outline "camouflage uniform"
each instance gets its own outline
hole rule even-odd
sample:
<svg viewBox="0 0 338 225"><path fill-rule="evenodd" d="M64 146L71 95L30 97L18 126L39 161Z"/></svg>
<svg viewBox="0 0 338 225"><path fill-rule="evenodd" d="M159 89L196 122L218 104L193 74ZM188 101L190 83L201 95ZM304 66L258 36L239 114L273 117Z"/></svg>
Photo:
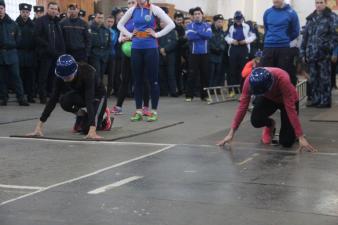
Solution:
<svg viewBox="0 0 338 225"><path fill-rule="evenodd" d="M301 48L301 57L305 58L306 62L308 63L310 76L310 93L309 100L311 100L313 105L331 106L331 70L330 55L337 42L337 16L327 7L322 14L319 14L315 11L306 18L307 22L303 34L303 42Z"/></svg>

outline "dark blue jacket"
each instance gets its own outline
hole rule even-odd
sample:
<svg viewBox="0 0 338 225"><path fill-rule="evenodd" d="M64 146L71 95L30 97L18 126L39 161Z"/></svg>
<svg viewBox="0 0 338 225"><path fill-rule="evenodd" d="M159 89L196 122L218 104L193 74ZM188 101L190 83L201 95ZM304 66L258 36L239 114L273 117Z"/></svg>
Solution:
<svg viewBox="0 0 338 225"><path fill-rule="evenodd" d="M211 27L208 23L202 22L193 22L186 27L186 34L191 48L191 53L194 54L208 54L208 41L212 36L212 32Z"/></svg>
<svg viewBox="0 0 338 225"><path fill-rule="evenodd" d="M35 57L36 59L35 50L34 29L34 25L33 21L29 18L25 23L20 15L16 20L19 29L17 43L17 47L20 64L21 67L34 67L35 65Z"/></svg>
<svg viewBox="0 0 338 225"><path fill-rule="evenodd" d="M10 65L18 63L18 57L16 48L18 33L18 28L16 23L6 14L4 18L5 19L0 20L0 65Z"/></svg>
<svg viewBox="0 0 338 225"><path fill-rule="evenodd" d="M224 29L216 29L216 28L213 24L212 27L212 37L209 42L209 51L210 53L209 57L209 61L213 63L221 63L223 54L226 48L226 40L225 42L226 32L222 30Z"/></svg>
<svg viewBox="0 0 338 225"><path fill-rule="evenodd" d="M283 8L277 8L273 7L265 11L263 19L264 23L265 30L265 34L264 47L269 48L275 48L290 47L290 42L298 37L300 32L300 27L299 20L297 14L290 6L291 5L286 4Z"/></svg>

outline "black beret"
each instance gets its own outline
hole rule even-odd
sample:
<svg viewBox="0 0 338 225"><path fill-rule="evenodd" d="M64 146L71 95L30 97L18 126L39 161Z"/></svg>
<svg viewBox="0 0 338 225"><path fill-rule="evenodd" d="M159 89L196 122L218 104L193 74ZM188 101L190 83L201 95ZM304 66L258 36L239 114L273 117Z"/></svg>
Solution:
<svg viewBox="0 0 338 225"><path fill-rule="evenodd" d="M33 7L34 11L35 12L44 12L44 6L35 6Z"/></svg>
<svg viewBox="0 0 338 225"><path fill-rule="evenodd" d="M22 4L19 4L19 10L26 10L31 11L32 7L32 5L24 3L20 3Z"/></svg>

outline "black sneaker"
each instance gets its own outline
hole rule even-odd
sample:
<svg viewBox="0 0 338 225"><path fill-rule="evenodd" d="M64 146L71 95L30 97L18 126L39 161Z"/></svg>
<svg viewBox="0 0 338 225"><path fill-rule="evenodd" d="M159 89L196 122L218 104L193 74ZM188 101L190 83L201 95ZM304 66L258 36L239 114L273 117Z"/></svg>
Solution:
<svg viewBox="0 0 338 225"><path fill-rule="evenodd" d="M25 100L19 100L18 102L20 106L29 106L30 104Z"/></svg>
<svg viewBox="0 0 338 225"><path fill-rule="evenodd" d="M36 103L36 102L33 97L28 97L28 99L27 99L29 103Z"/></svg>
<svg viewBox="0 0 338 225"><path fill-rule="evenodd" d="M46 104L47 102L47 98L45 97L40 97L40 104Z"/></svg>

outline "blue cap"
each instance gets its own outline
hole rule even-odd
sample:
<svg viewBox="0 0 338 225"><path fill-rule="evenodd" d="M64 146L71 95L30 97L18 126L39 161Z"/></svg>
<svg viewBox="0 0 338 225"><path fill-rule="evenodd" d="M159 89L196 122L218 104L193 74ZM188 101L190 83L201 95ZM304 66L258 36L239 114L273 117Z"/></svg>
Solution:
<svg viewBox="0 0 338 225"><path fill-rule="evenodd" d="M251 91L253 95L262 95L264 94L271 89L272 85L273 85L274 79L272 75L267 69L261 67L253 70L249 78L250 88Z"/></svg>
<svg viewBox="0 0 338 225"><path fill-rule="evenodd" d="M78 69L78 65L75 60L71 55L65 54L59 57L56 64L55 72L56 76L60 77L61 78L65 78L72 75L76 73Z"/></svg>
<svg viewBox="0 0 338 225"><path fill-rule="evenodd" d="M244 17L241 11L236 11L234 15L234 19L236 20L240 20L244 18Z"/></svg>

